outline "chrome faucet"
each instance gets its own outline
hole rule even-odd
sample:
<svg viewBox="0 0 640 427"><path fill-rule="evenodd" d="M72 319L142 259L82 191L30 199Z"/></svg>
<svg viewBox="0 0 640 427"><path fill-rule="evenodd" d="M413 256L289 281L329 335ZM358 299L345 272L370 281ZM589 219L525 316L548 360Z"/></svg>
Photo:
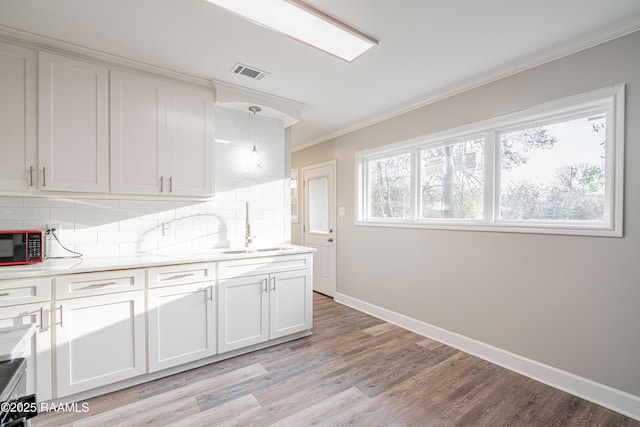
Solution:
<svg viewBox="0 0 640 427"><path fill-rule="evenodd" d="M245 243L245 247L249 247L253 240L256 236L251 236L251 229L249 221L249 203L247 200L246 205L246 218L245 222L246 226Z"/></svg>

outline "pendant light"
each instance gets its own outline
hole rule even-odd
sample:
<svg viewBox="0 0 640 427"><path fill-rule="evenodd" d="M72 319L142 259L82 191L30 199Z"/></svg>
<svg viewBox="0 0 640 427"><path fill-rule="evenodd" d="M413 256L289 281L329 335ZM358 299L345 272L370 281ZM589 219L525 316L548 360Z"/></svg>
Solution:
<svg viewBox="0 0 640 427"><path fill-rule="evenodd" d="M255 117L256 113L261 111L261 107L257 106L253 105L255 106L250 106L248 107L249 111L253 113L253 147L251 151L252 158L253 162L257 167L261 167L260 166L258 162L258 153L255 142L256 136L256 122L255 124L256 119Z"/></svg>

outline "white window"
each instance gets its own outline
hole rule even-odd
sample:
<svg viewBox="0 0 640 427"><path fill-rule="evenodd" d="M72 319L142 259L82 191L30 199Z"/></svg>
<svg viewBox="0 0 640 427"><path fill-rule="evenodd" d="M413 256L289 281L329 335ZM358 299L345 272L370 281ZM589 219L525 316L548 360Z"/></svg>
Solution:
<svg viewBox="0 0 640 427"><path fill-rule="evenodd" d="M377 219L408 219L411 212L412 154L407 152L370 158L366 163L367 177L367 217Z"/></svg>
<svg viewBox="0 0 640 427"><path fill-rule="evenodd" d="M617 236L622 236L622 224L624 105L624 84L596 91L530 109L522 112L380 149L357 154L358 178L358 223L365 225L385 225L440 228Z"/></svg>
<svg viewBox="0 0 640 427"><path fill-rule="evenodd" d="M475 137L422 149L420 151L421 166L420 171L420 219L448 218L469 219L483 219L484 165L484 137Z"/></svg>

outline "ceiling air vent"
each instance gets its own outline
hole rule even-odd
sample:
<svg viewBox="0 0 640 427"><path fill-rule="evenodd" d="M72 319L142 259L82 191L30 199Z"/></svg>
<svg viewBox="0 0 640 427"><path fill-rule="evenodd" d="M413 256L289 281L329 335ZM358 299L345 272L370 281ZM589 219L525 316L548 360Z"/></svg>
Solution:
<svg viewBox="0 0 640 427"><path fill-rule="evenodd" d="M260 80L270 73L251 67L243 64L237 63L231 70L231 72L248 77L255 80Z"/></svg>

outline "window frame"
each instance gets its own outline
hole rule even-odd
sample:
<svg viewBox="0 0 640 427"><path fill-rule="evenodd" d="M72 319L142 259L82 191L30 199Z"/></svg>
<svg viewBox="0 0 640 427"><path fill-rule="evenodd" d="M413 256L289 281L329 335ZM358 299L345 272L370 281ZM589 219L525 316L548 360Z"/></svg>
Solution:
<svg viewBox="0 0 640 427"><path fill-rule="evenodd" d="M355 225L371 226L527 233L623 237L624 131L625 113L624 108L625 82L616 85L546 103L514 113L475 123L355 153L356 187L356 210ZM605 217L604 221L566 220L505 220L500 218L501 160L500 135L511 130L524 129L550 122L556 123L561 119L583 115L596 109L607 110L605 165ZM484 137L484 173L483 214L481 219L441 218L421 219L421 197L420 192L422 175L420 153L425 149L443 146L477 137ZM409 218L369 218L369 177L368 165L370 161L404 153L411 153L411 204Z"/></svg>

